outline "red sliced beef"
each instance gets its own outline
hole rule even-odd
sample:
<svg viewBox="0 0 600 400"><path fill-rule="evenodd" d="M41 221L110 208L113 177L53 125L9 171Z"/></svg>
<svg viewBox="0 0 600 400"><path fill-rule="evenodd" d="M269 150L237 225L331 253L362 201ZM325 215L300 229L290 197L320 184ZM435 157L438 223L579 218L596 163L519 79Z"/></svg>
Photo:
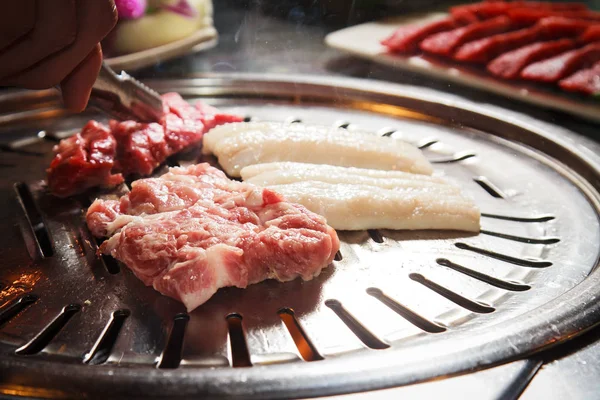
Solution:
<svg viewBox="0 0 600 400"><path fill-rule="evenodd" d="M583 43L591 43L600 41L600 24L598 24L590 27L583 33L580 39Z"/></svg>
<svg viewBox="0 0 600 400"><path fill-rule="evenodd" d="M189 104L176 93L162 95L166 113L160 123L139 123L135 121L110 121L109 128L93 120L78 134L62 141L55 149L56 155L47 172L49 188L56 195L62 197L78 193L95 186L115 186L123 181L122 175L148 175L169 156L189 146L199 142L206 131L218 124L243 121L240 117L222 113L215 108L199 103L195 107Z"/></svg>
<svg viewBox="0 0 600 400"><path fill-rule="evenodd" d="M413 52L418 49L419 43L428 36L441 32L448 31L459 26L455 20L451 18L446 18L425 24L413 24L404 26L399 28L390 36L382 41L382 45L386 46L391 52L406 53Z"/></svg>
<svg viewBox="0 0 600 400"><path fill-rule="evenodd" d="M47 172L47 182L50 189L54 194L60 197L65 197L73 194L77 191L96 186L115 186L124 181L121 174L112 172L117 145L116 141L107 127L95 121L90 121L84 127L81 132L61 141L54 149L55 156Z"/></svg>
<svg viewBox="0 0 600 400"><path fill-rule="evenodd" d="M515 24L522 25L526 25L535 23L543 18L552 17L562 17L572 19L595 21L600 21L600 12L590 11L591 10L577 11L561 11L525 8L517 8L508 10L506 14Z"/></svg>
<svg viewBox="0 0 600 400"><path fill-rule="evenodd" d="M421 49L429 53L445 56L451 56L456 48L468 42L492 35L509 31L513 28L511 21L506 17L501 16L496 18L472 24L446 32L435 34L422 41L420 45Z"/></svg>
<svg viewBox="0 0 600 400"><path fill-rule="evenodd" d="M600 94L600 62L597 62L594 66L588 69L580 70L571 76L560 81L559 86L564 90L583 93L589 95Z"/></svg>
<svg viewBox="0 0 600 400"><path fill-rule="evenodd" d="M600 42L596 42L588 45L580 49L572 50L549 59L534 63L526 67L521 73L521 77L528 80L551 83L556 82L572 74L580 69L588 67L600 60Z"/></svg>
<svg viewBox="0 0 600 400"><path fill-rule="evenodd" d="M557 11L583 11L587 10L587 6L583 3L562 3L540 2L527 2L519 1L513 2L495 1L493 2L487 1L479 3L457 6L450 9L451 15L457 18L462 18L466 15L473 15L480 19L487 19L502 15L506 15L509 10L518 8L523 9Z"/></svg>
<svg viewBox="0 0 600 400"><path fill-rule="evenodd" d="M453 57L459 61L486 63L506 52L517 49L532 43L544 40L550 40L577 36L583 33L590 25L589 21L574 20L560 17L549 17L542 20L532 27L497 35L492 36L467 43L459 48Z"/></svg>
<svg viewBox="0 0 600 400"><path fill-rule="evenodd" d="M547 42L539 42L505 53L498 57L488 64L487 68L489 72L496 76L506 79L517 79L523 68L532 63L552 57L574 48L576 44L573 40L567 39L560 40Z"/></svg>

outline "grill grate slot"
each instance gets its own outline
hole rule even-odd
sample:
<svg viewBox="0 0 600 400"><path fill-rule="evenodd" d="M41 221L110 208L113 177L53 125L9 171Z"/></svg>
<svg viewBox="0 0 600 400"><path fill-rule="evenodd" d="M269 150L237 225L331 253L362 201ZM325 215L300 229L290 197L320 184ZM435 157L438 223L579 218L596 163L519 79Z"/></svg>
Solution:
<svg viewBox="0 0 600 400"><path fill-rule="evenodd" d="M503 199L507 197L502 191L485 176L480 176L473 179L478 185L494 198L501 198Z"/></svg>
<svg viewBox="0 0 600 400"><path fill-rule="evenodd" d="M16 183L14 187L21 205L34 236L37 246L39 252L42 257L51 257L54 253L51 238L40 211L35 203L33 196L27 184L23 183Z"/></svg>
<svg viewBox="0 0 600 400"><path fill-rule="evenodd" d="M238 314L231 314L226 317L226 319L228 326L229 345L231 365L233 367L251 367L252 364L243 328L242 316Z"/></svg>
<svg viewBox="0 0 600 400"><path fill-rule="evenodd" d="M485 230L480 230L480 233L486 235L500 238L519 242L533 244L546 244L544 245L554 244L560 242L559 238L552 237L532 238L523 237Z"/></svg>
<svg viewBox="0 0 600 400"><path fill-rule="evenodd" d="M435 261L440 265L444 266L491 285L499 288L511 291L525 291L530 289L531 287L528 285L506 281L475 271L471 269L455 263L443 258L440 258Z"/></svg>
<svg viewBox="0 0 600 400"><path fill-rule="evenodd" d="M389 348L388 344L384 342L376 336L358 321L353 315L349 313L339 301L334 299L325 300L325 305L331 309L354 334L360 340L368 347L372 349L377 349L379 350Z"/></svg>
<svg viewBox="0 0 600 400"><path fill-rule="evenodd" d="M111 256L103 254L102 253L99 257L107 271L108 272L113 275L120 273L121 269L118 261ZM101 246L105 239L95 238L94 239L98 248Z"/></svg>
<svg viewBox="0 0 600 400"><path fill-rule="evenodd" d="M33 294L27 294L9 303L4 307L0 311L0 328L27 308L38 300L38 296Z"/></svg>
<svg viewBox="0 0 600 400"><path fill-rule="evenodd" d="M80 311L81 306L77 304L72 304L65 307L57 317L28 343L16 350L15 354L22 355L33 355L38 353L43 350L64 327L75 314Z"/></svg>
<svg viewBox="0 0 600 400"><path fill-rule="evenodd" d="M417 147L422 150L430 147L440 142L436 139L430 138L432 139L425 139L418 144Z"/></svg>
<svg viewBox="0 0 600 400"><path fill-rule="evenodd" d="M410 278L458 305L470 311L477 313L490 313L496 311L493 307L468 299L426 278L422 275L417 273L411 273L409 276Z"/></svg>
<svg viewBox="0 0 600 400"><path fill-rule="evenodd" d="M286 327L292 338L302 358L306 361L313 361L322 360L323 356L318 351L298 321L293 310L289 308L286 308L279 310L278 314Z"/></svg>
<svg viewBox="0 0 600 400"><path fill-rule="evenodd" d="M430 160L429 159L430 163L437 164L446 164L460 162L471 158L476 157L476 154L468 152L459 152L461 153L456 153L450 157L446 158L441 158Z"/></svg>
<svg viewBox="0 0 600 400"><path fill-rule="evenodd" d="M343 260L343 256L340 250L338 250L335 255L334 257L334 261L341 261Z"/></svg>
<svg viewBox="0 0 600 400"><path fill-rule="evenodd" d="M113 347L127 318L131 315L129 310L123 309L125 310L118 310L112 313L111 318L98 340L92 349L86 356L84 359L84 363L95 365L106 363L111 353Z"/></svg>
<svg viewBox="0 0 600 400"><path fill-rule="evenodd" d="M372 240L376 242L377 243L383 243L384 241L384 239L380 232L377 230L372 229L367 231Z"/></svg>
<svg viewBox="0 0 600 400"><path fill-rule="evenodd" d="M487 218L525 223L537 223L550 221L555 219L555 217L551 215L544 215L536 217L519 217L499 215L487 213L481 213L481 216Z"/></svg>
<svg viewBox="0 0 600 400"><path fill-rule="evenodd" d="M185 336L185 330L190 318L188 314L179 314L174 317L172 328L165 347L158 361L157 368L164 369L173 369L178 368L181 362L183 344Z"/></svg>
<svg viewBox="0 0 600 400"><path fill-rule="evenodd" d="M510 256L503 254L469 245L465 243L460 242L455 244L455 246L463 250L467 250L502 261L521 266L525 267L538 268L544 268L552 266L552 262L544 260L536 259L527 259Z"/></svg>
<svg viewBox="0 0 600 400"><path fill-rule="evenodd" d="M412 324L426 332L433 333L440 333L446 331L446 328L428 320L388 296L379 288L368 288L366 292L384 304Z"/></svg>
<svg viewBox="0 0 600 400"><path fill-rule="evenodd" d="M22 149L6 144L0 144L0 151L5 152L11 153L28 156L42 157L46 154L39 152Z"/></svg>

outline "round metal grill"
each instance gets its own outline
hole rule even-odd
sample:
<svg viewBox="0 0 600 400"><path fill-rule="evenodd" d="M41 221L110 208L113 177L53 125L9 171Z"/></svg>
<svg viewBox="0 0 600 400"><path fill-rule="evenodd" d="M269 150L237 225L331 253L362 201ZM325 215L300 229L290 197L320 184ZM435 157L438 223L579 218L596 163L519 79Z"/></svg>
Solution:
<svg viewBox="0 0 600 400"><path fill-rule="evenodd" d="M458 182L483 211L481 233L388 231L338 232L343 243L333 265L312 281L264 282L245 289L223 288L211 300L188 315L182 305L147 288L113 258L96 256L98 243L87 230L81 215L94 196L127 192L126 184L115 191L59 200L47 194L42 181L54 144L83 125L86 116L64 116L51 92L0 97L2 170L0 222L4 235L0 283L0 392L52 397L85 393L90 396L188 396L196 394L256 397L314 396L407 384L501 363L567 340L600 320L598 261L600 244L599 211L600 161L597 145L563 130L514 113L417 88L344 79L218 77L153 83L158 91L177 91L191 100L200 98L225 110L259 120L329 124L401 138L420 146L439 172ZM168 165L187 165L201 160L197 150L170 159Z"/></svg>

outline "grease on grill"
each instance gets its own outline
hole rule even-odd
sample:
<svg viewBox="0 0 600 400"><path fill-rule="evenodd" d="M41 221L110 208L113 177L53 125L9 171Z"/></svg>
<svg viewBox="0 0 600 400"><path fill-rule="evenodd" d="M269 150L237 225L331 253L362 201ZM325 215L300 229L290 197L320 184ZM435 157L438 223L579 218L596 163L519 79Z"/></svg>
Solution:
<svg viewBox="0 0 600 400"><path fill-rule="evenodd" d="M445 331L447 329L421 316L405 306L388 296L379 288L368 288L366 292L378 300L412 324L426 332L433 333L440 333Z"/></svg>
<svg viewBox="0 0 600 400"><path fill-rule="evenodd" d="M459 249L471 251L485 256L516 265L525 267L538 268L544 268L552 266L552 262L546 260L538 259L529 259L521 258L510 256L489 250L469 245L465 243L459 242L454 244Z"/></svg>
<svg viewBox="0 0 600 400"><path fill-rule="evenodd" d="M417 273L412 273L408 276L413 280L421 284L456 304L470 311L477 313L490 313L495 311L494 307L468 299L426 278L422 275Z"/></svg>
<svg viewBox="0 0 600 400"><path fill-rule="evenodd" d="M242 316L236 313L227 315L226 319L228 326L229 346L231 367L250 367L252 364L244 332L242 320Z"/></svg>
<svg viewBox="0 0 600 400"><path fill-rule="evenodd" d="M63 309L59 315L29 342L15 351L16 354L21 355L33 355L38 353L43 350L64 327L75 314L81 310L81 306L78 304L71 304L63 308Z"/></svg>
<svg viewBox="0 0 600 400"><path fill-rule="evenodd" d="M84 359L84 363L93 365L102 364L107 361L116 342L123 325L130 314L129 310L124 309L122 310L118 310L112 313L111 318L90 352L86 356Z"/></svg>
<svg viewBox="0 0 600 400"><path fill-rule="evenodd" d="M478 280L499 288L511 291L525 291L531 288L529 285L518 283L505 281L471 269L458 264L444 258L438 258L436 261L438 265L444 266Z"/></svg>
<svg viewBox="0 0 600 400"><path fill-rule="evenodd" d="M178 368L181 362L183 345L186 327L190 318L188 314L177 314L174 318L172 327L166 344L157 364L157 368L164 369L171 369Z"/></svg>
<svg viewBox="0 0 600 400"><path fill-rule="evenodd" d="M277 312L291 336L302 358L306 361L313 361L322 360L323 356L318 351L306 333L297 319L292 309L288 308L283 308Z"/></svg>
<svg viewBox="0 0 600 400"><path fill-rule="evenodd" d="M15 300L4 305L0 310L0 328L27 308L38 300L38 296L34 294L27 294Z"/></svg>
<svg viewBox="0 0 600 400"><path fill-rule="evenodd" d="M331 309L354 334L356 337L368 347L372 349L384 349L389 348L389 345L376 336L356 319L353 315L349 313L339 301L335 299L329 299L325 301L325 305Z"/></svg>

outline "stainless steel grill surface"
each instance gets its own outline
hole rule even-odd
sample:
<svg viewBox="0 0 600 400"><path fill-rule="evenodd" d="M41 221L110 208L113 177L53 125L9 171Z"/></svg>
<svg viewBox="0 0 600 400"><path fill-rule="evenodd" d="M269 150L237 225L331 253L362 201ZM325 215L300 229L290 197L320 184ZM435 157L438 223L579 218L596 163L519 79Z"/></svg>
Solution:
<svg viewBox="0 0 600 400"><path fill-rule="evenodd" d="M150 83L157 91L177 91L191 100L198 98L250 119L330 124L402 138L421 147L438 170L459 183L483 210L481 233L372 231L339 233L343 243L334 264L313 281L282 283L267 281L244 289L226 288L189 315L180 304L145 287L122 264L96 254L98 243L89 233L81 215L93 197L104 193L59 200L47 194L42 180L55 142L80 128L89 116L69 116L60 111L53 93L11 94L0 99L0 154L0 224L3 234L0 275L0 393L47 397L58 397L84 393L89 396L242 396L259 398L324 395L403 385L498 364L535 352L581 333L600 320L600 275L596 269L600 245L599 211L600 163L598 146L567 131L518 114L418 88L345 79L286 77L261 78L245 75ZM199 150L169 160L170 166L199 162Z"/></svg>

